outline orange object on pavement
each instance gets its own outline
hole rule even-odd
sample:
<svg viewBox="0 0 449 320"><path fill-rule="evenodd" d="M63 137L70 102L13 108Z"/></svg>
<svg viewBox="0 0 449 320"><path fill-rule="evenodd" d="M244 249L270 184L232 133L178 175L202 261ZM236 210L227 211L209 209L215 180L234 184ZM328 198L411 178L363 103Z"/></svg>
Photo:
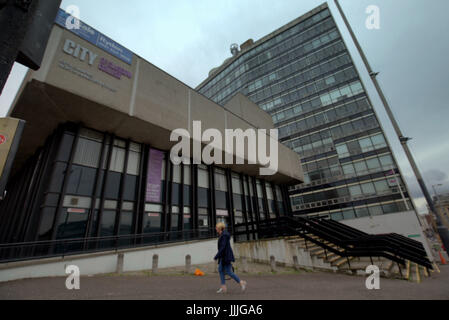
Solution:
<svg viewBox="0 0 449 320"><path fill-rule="evenodd" d="M199 269L196 269L194 275L197 276L203 276L206 274L204 272Z"/></svg>
<svg viewBox="0 0 449 320"><path fill-rule="evenodd" d="M447 263L442 254L440 250L439 253L439 254L441 262L443 265L446 265Z"/></svg>

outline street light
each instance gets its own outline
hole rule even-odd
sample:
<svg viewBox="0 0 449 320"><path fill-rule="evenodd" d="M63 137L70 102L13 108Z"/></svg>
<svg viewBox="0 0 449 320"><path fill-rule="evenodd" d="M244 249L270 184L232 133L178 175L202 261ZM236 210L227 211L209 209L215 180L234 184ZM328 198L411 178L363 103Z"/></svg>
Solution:
<svg viewBox="0 0 449 320"><path fill-rule="evenodd" d="M424 182L424 180L420 172L407 143L411 138L404 136L394 116L386 97L385 96L377 79L378 72L374 72L371 67L366 56L363 51L340 5L338 0L334 0L336 6L343 20L354 43L366 68L376 90L381 100L387 114L392 124L396 134L402 146L411 166L420 187L429 206L430 210L436 214L438 232L448 254L449 254L449 230L444 226L436 213L434 202L430 195Z"/></svg>

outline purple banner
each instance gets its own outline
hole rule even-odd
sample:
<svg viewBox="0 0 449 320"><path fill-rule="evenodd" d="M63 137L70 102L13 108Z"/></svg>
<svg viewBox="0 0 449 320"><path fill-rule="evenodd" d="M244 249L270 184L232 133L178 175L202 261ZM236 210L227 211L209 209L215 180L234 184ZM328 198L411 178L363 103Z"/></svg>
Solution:
<svg viewBox="0 0 449 320"><path fill-rule="evenodd" d="M146 202L157 202L157 203L161 202L161 178L162 178L161 174L164 156L164 153L158 150L150 149L149 159L148 166L147 185L146 190Z"/></svg>

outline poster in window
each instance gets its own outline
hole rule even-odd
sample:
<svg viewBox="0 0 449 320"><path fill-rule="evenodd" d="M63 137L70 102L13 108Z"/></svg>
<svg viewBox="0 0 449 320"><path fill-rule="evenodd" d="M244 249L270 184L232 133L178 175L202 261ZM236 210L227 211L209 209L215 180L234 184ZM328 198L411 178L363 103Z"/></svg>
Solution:
<svg viewBox="0 0 449 320"><path fill-rule="evenodd" d="M149 159L148 166L147 185L146 190L146 202L160 202L161 196L161 174L163 163L164 157L164 153L158 150L150 149Z"/></svg>

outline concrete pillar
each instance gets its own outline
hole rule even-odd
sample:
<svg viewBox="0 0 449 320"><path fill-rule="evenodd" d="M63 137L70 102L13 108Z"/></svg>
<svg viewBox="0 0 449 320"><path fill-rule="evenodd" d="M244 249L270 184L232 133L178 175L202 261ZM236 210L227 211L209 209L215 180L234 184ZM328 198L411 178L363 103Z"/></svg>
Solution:
<svg viewBox="0 0 449 320"><path fill-rule="evenodd" d="M274 256L272 256L274 255L270 256L270 260L271 272L276 272L276 261Z"/></svg>
<svg viewBox="0 0 449 320"><path fill-rule="evenodd" d="M185 260L185 274L190 274L191 270L191 257L190 255L186 255Z"/></svg>
<svg viewBox="0 0 449 320"><path fill-rule="evenodd" d="M248 261L247 257L242 257L242 270L244 273L248 273L249 271L248 265Z"/></svg>
<svg viewBox="0 0 449 320"><path fill-rule="evenodd" d="M298 258L295 254L295 256L293 256L294 269L297 271L299 271L300 267L299 269L299 263Z"/></svg>
<svg viewBox="0 0 449 320"><path fill-rule="evenodd" d="M116 271L118 274L122 274L123 273L124 259L124 255L123 253L119 253L117 259L117 266Z"/></svg>
<svg viewBox="0 0 449 320"><path fill-rule="evenodd" d="M156 254L153 255L152 266L152 273L155 274L158 272L158 255Z"/></svg>

